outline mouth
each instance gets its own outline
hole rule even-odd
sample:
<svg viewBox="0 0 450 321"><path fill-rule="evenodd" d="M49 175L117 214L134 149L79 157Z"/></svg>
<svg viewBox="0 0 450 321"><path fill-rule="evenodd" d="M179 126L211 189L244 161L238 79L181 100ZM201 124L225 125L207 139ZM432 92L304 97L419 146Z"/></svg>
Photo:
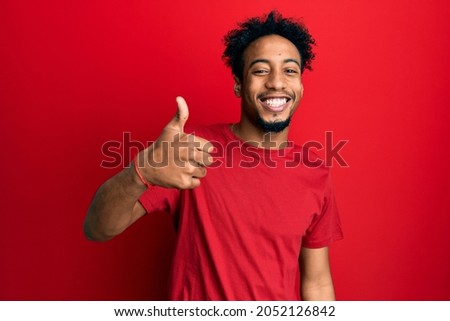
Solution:
<svg viewBox="0 0 450 321"><path fill-rule="evenodd" d="M288 106L290 101L292 100L291 97L285 96L277 96L279 97L272 96L268 96L264 97L258 98L264 108L271 112L280 112L284 110Z"/></svg>

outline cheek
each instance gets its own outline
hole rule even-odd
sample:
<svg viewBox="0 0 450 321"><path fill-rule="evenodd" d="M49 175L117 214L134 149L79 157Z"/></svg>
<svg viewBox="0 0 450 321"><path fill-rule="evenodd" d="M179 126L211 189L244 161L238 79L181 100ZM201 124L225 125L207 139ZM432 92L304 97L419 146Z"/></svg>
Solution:
<svg viewBox="0 0 450 321"><path fill-rule="evenodd" d="M245 86L248 92L253 93L263 90L264 90L264 81L262 78L256 77L249 77L246 79Z"/></svg>
<svg viewBox="0 0 450 321"><path fill-rule="evenodd" d="M248 99L255 99L259 92L257 86L256 87L254 83L250 84L248 84L245 89L245 93L243 93L247 98Z"/></svg>
<svg viewBox="0 0 450 321"><path fill-rule="evenodd" d="M298 85L297 83L297 88L295 90L298 97L297 96L298 100L302 100L301 99L303 96L303 86L302 84Z"/></svg>

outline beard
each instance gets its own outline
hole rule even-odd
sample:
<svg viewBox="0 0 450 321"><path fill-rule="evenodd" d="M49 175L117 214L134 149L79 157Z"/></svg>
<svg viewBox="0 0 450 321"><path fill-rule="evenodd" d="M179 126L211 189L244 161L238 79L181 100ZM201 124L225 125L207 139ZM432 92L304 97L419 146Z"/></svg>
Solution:
<svg viewBox="0 0 450 321"><path fill-rule="evenodd" d="M290 125L291 117L290 115L286 120L270 122L263 120L258 114L258 118L256 120L258 126L262 129L264 133L270 133L268 132L278 133L282 132L284 129Z"/></svg>

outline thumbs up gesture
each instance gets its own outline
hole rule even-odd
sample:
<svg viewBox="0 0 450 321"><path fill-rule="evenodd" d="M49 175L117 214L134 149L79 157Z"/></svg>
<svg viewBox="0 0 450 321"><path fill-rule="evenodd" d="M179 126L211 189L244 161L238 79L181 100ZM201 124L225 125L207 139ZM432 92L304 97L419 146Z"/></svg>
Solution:
<svg viewBox="0 0 450 321"><path fill-rule="evenodd" d="M165 126L158 139L149 147L140 152L135 160L138 164L139 170L145 179L152 184L170 188L189 189L194 188L200 185L200 179L206 175L206 167L212 163L212 158L210 154L213 149L212 143L202 138L184 132L184 128L189 116L189 111L185 100L181 97L177 97L176 100L178 108L177 113L169 123Z"/></svg>

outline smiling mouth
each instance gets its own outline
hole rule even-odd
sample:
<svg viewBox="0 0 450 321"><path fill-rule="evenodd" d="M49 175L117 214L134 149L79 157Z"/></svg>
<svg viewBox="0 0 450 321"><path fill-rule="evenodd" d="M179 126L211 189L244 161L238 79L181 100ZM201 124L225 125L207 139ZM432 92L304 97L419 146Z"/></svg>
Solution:
<svg viewBox="0 0 450 321"><path fill-rule="evenodd" d="M287 97L265 97L260 99L259 99L264 108L272 112L278 112L283 111L288 104L289 101L291 101L291 98Z"/></svg>

